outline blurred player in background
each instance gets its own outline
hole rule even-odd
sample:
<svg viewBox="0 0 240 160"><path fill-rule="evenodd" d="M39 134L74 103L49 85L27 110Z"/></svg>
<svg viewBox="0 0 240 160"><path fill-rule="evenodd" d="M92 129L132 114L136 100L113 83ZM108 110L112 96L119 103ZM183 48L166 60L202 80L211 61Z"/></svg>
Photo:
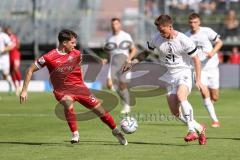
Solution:
<svg viewBox="0 0 240 160"><path fill-rule="evenodd" d="M196 73L196 85L199 90L203 88L200 80L201 76L201 64L199 59L197 55L197 49L193 41L182 33L177 31L173 29L173 22L172 18L168 15L162 14L155 20L155 24L159 32L156 33L147 44L149 50L144 51L138 56L138 60L135 59L131 64L126 64L122 71L126 71L130 69L133 63L136 63L136 61L141 61L147 57L154 50L159 56L159 60L160 64L168 69L166 73L159 78L165 85L162 87L166 87L168 92L167 97L168 104L172 114L179 118L188 125L188 134L183 138L187 142L197 140L198 138L200 146L206 144L205 127L194 120L193 111L192 105L188 102L188 95L190 94L192 86L192 82L191 59L193 60ZM183 112L184 117L180 117L180 105Z"/></svg>
<svg viewBox="0 0 240 160"><path fill-rule="evenodd" d="M13 82L15 86L16 94L18 96L20 92L21 80L20 63L20 57L21 55L19 50L20 46L20 42L18 38L15 34L14 35L10 26L8 26L4 28L5 33L7 33L13 43L14 43L15 47L11 50L10 50L9 54L10 58L10 72Z"/></svg>
<svg viewBox="0 0 240 160"><path fill-rule="evenodd" d="M126 82L127 82L126 77L126 75L123 75L121 71L122 66L127 62L130 62L132 58L136 55L136 49L134 43L130 34L126 32L121 29L121 22L119 18L113 18L112 17L111 22L112 33L108 36L106 41L105 48L107 51L109 56L110 64L107 80L107 87L116 91L122 100L123 106L121 113L126 114L130 112L130 97ZM127 77L130 78L130 75Z"/></svg>
<svg viewBox="0 0 240 160"><path fill-rule="evenodd" d="M222 42L219 35L213 30L211 28L205 27L200 26L201 22L199 14L195 13L193 13L189 15L189 24L190 30L186 32L186 35L191 38L194 42L198 49L198 55L201 61L201 68L202 66L201 75L201 81L203 85L203 89L199 91L201 91L202 96L204 103L204 105L209 113L210 116L213 121L212 123L212 127L219 127L220 125L219 121L216 115L213 103L218 100L219 94L219 70L218 66L219 62L217 51L218 52L222 46ZM215 43L214 48L212 44L212 43Z"/></svg>
<svg viewBox="0 0 240 160"><path fill-rule="evenodd" d="M4 80L8 80L7 81L9 85L9 93L13 92L12 91L12 81L11 77L9 73L10 72L10 68L9 51L13 49L15 47L10 38L7 34L1 31L1 27L0 30L0 72L2 73L3 77Z"/></svg>
<svg viewBox="0 0 240 160"><path fill-rule="evenodd" d="M52 85L53 85L53 92L55 96L56 100L64 106L65 117L72 133L71 143L79 143L79 134L77 126L76 115L74 112L73 103L77 101L88 109L92 110L95 114L99 116L102 121L112 129L112 133L118 140L120 144L125 145L128 143L124 136L116 126L114 120L110 114L102 108L100 101L92 95L92 94L89 90L85 85L82 77L81 66L80 66L82 59L80 51L75 49L77 40L77 34L70 30L62 30L58 36L59 44L58 48L52 50L38 59L28 68L24 82L23 88L20 97L20 101L21 103L27 100L27 88L33 73L34 72L46 66L48 68Z"/></svg>

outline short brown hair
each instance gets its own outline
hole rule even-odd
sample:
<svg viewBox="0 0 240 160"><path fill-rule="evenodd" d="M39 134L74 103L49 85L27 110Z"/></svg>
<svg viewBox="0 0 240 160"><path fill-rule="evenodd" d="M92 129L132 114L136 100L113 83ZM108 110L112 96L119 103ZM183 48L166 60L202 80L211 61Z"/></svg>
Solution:
<svg viewBox="0 0 240 160"><path fill-rule="evenodd" d="M188 18L189 20L196 19L196 18L200 19L200 15L197 13L191 13Z"/></svg>
<svg viewBox="0 0 240 160"><path fill-rule="evenodd" d="M117 21L121 22L120 18L115 17L111 19L111 22Z"/></svg>
<svg viewBox="0 0 240 160"><path fill-rule="evenodd" d="M64 29L60 31L58 35L59 44L60 43L61 43L65 41L69 41L73 38L77 38L78 37L76 33L74 31L66 29Z"/></svg>
<svg viewBox="0 0 240 160"><path fill-rule="evenodd" d="M170 25L168 24L172 25L173 24L173 20L172 17L166 14L164 14L160 15L160 16L156 18L154 23L156 26L161 25Z"/></svg>

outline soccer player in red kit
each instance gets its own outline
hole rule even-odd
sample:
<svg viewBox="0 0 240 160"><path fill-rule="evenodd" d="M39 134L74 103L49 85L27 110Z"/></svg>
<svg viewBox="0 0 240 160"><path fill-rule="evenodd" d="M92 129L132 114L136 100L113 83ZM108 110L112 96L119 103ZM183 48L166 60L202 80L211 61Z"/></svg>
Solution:
<svg viewBox="0 0 240 160"><path fill-rule="evenodd" d="M52 50L35 61L27 70L22 90L20 97L20 103L21 103L27 100L27 91L28 85L32 75L32 73L46 66L48 68L51 82L53 86L53 92L57 101L63 105L64 109L65 117L72 133L71 143L79 143L79 134L77 126L76 115L74 112L73 103L77 101L88 109L92 110L95 114L99 116L102 121L112 129L112 134L118 139L119 143L123 145L127 145L128 143L124 136L116 126L114 120L110 114L102 108L100 101L92 95L92 94L89 90L85 85L83 80L82 75L80 64L82 59L80 51L75 49L76 45L77 34L70 30L65 29L60 32L58 36L59 44L58 48Z"/></svg>
<svg viewBox="0 0 240 160"><path fill-rule="evenodd" d="M10 56L10 73L15 86L16 94L17 95L19 95L20 90L21 80L20 63L20 52L19 50L20 46L20 42L17 36L14 34L13 33L10 26L8 26L4 28L5 34L6 32L9 36L15 47L9 52Z"/></svg>

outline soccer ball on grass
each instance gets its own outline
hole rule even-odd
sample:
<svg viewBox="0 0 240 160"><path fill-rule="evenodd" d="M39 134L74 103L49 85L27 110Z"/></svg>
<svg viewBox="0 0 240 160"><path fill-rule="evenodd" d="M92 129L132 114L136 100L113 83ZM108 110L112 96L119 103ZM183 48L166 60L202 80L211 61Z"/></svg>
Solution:
<svg viewBox="0 0 240 160"><path fill-rule="evenodd" d="M131 134L135 132L136 131L138 127L137 120L135 118L127 116L128 117L125 117L121 120L120 125L123 132L127 134Z"/></svg>

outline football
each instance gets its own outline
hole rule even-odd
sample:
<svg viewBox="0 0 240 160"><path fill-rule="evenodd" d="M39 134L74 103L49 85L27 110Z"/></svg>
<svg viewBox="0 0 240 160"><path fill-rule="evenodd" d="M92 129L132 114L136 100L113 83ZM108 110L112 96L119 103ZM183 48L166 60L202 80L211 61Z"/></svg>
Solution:
<svg viewBox="0 0 240 160"><path fill-rule="evenodd" d="M123 132L127 134L131 134L135 132L137 130L138 126L137 121L134 117L128 117L130 116L126 117L125 117L121 120L120 125Z"/></svg>

